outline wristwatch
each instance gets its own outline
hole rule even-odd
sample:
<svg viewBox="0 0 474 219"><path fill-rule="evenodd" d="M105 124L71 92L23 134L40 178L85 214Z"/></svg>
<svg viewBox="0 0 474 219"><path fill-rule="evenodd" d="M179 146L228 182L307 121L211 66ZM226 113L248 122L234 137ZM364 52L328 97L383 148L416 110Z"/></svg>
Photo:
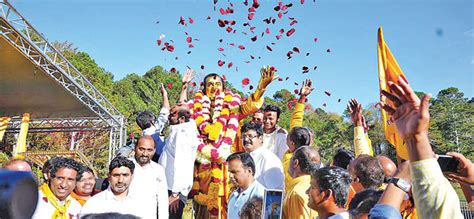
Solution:
<svg viewBox="0 0 474 219"><path fill-rule="evenodd" d="M391 178L389 182L389 183L393 183L396 186L402 190L407 193L409 193L409 192L411 188L411 184L401 178Z"/></svg>

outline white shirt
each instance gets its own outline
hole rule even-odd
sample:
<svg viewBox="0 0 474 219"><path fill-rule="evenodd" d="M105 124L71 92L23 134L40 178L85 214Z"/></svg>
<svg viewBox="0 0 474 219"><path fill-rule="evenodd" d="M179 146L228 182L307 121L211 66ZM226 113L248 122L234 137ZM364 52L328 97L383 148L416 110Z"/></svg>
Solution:
<svg viewBox="0 0 474 219"><path fill-rule="evenodd" d="M265 189L258 181L254 180L254 182L244 191L240 191L243 189L238 188L230 195L228 205L227 218L231 219L236 218L240 218L239 214L244 204L254 196L263 198L264 197Z"/></svg>
<svg viewBox="0 0 474 219"><path fill-rule="evenodd" d="M286 142L287 137L286 130L285 133L281 133L280 128L283 132L285 130L284 129L280 127L277 127L274 132L267 134L263 133L263 142L262 146L273 152L277 157L281 160L288 149Z"/></svg>
<svg viewBox="0 0 474 219"><path fill-rule="evenodd" d="M56 210L56 209L46 197L42 191L39 191L38 196L38 201L35 212L32 217L32 219L37 219L52 218L53 215ZM66 199L71 201L71 203L69 207L66 212L67 213L67 217L73 219L79 218L79 214L81 210L82 207L78 201L73 198L69 195ZM59 203L64 205L65 201L59 201L57 198L56 201Z"/></svg>
<svg viewBox="0 0 474 219"><path fill-rule="evenodd" d="M159 164L163 166L165 170L168 188L168 189L174 193L180 193L185 196L187 196L192 187L193 181L194 164L197 152L197 148L200 143L198 136L199 135L196 124L194 120L190 120L189 122L170 126L170 133L165 142L164 152L162 154L159 160Z"/></svg>
<svg viewBox="0 0 474 219"><path fill-rule="evenodd" d="M135 199L129 194L122 200L115 197L109 185L109 188L91 197L84 205L81 211L81 217L88 214L109 213L131 214L136 216L145 218L148 215L143 215L145 209L141 208L141 200ZM156 218L156 214L155 216L152 218Z"/></svg>
<svg viewBox="0 0 474 219"><path fill-rule="evenodd" d="M162 166L152 161L148 164L142 167L137 162L134 157L130 160L134 161L135 167L133 175L133 179L130 185L129 190L130 195L135 198L140 199L142 208L147 211L146 215L152 216L156 219L156 211L158 206L158 218L168 218L169 214L168 207L169 209L168 196L168 189L166 177L165 172Z"/></svg>
<svg viewBox="0 0 474 219"><path fill-rule="evenodd" d="M330 219L348 219L350 218L350 214L346 211L347 212L342 212L329 217L327 218Z"/></svg>
<svg viewBox="0 0 474 219"><path fill-rule="evenodd" d="M282 163L280 159L272 152L266 148L262 146L254 150L250 154L254 161L256 169L255 173L254 178L266 188L269 189L275 189L284 190L284 177Z"/></svg>

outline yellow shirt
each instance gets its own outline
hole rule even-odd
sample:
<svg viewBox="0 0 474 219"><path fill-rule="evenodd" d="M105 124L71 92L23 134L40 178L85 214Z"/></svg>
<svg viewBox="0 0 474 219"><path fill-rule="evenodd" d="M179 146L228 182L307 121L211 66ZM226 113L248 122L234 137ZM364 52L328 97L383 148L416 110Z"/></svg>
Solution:
<svg viewBox="0 0 474 219"><path fill-rule="evenodd" d="M318 215L316 211L311 209L307 206L308 202L308 196L306 193L307 189L310 187L311 175L306 175L295 178L293 183L289 186L284 199L283 206L283 218L289 218L293 219L300 218L300 219L307 218L314 218Z"/></svg>
<svg viewBox="0 0 474 219"><path fill-rule="evenodd" d="M293 157L293 152L292 154L289 150L283 155L282 162L282 163L285 181L285 191L288 191L289 186L294 183L294 179L290 176L288 171L291 159L292 155Z"/></svg>
<svg viewBox="0 0 474 219"><path fill-rule="evenodd" d="M460 210L460 203L459 198L448 180L444 177L437 160L434 158L412 162L410 166L411 170L412 184L412 190L416 208L416 212L419 218L464 218Z"/></svg>
<svg viewBox="0 0 474 219"><path fill-rule="evenodd" d="M290 123L290 130L295 127L302 127L302 123L303 121L305 104L303 103L296 103L294 110L292 113ZM282 158L282 162L283 170L285 178L285 191L289 191L288 190L289 185L293 183L293 178L289 175L288 170L290 163L291 158L294 154L288 150L283 156Z"/></svg>
<svg viewBox="0 0 474 219"><path fill-rule="evenodd" d="M373 156L373 153L370 140L364 131L364 128L360 126L356 126L354 129L354 148L355 156L357 157L362 154L366 154L372 156Z"/></svg>

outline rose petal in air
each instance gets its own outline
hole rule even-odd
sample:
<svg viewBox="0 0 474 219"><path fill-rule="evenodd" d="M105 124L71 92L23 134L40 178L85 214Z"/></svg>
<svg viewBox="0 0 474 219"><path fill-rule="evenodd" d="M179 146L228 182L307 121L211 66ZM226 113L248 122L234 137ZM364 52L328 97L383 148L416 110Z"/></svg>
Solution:
<svg viewBox="0 0 474 219"><path fill-rule="evenodd" d="M257 36L255 36L251 38L252 41L256 41L257 40Z"/></svg>
<svg viewBox="0 0 474 219"><path fill-rule="evenodd" d="M218 51L222 51L220 52L224 51L224 48L218 48Z"/></svg>
<svg viewBox="0 0 474 219"><path fill-rule="evenodd" d="M230 68L234 65L233 64L231 61L230 64L229 62L227 67Z"/></svg>
<svg viewBox="0 0 474 219"><path fill-rule="evenodd" d="M289 38L295 31L295 29L293 28L289 30L286 34Z"/></svg>
<svg viewBox="0 0 474 219"><path fill-rule="evenodd" d="M176 68L174 67L173 66L170 70L171 73L176 73Z"/></svg>
<svg viewBox="0 0 474 219"><path fill-rule="evenodd" d="M242 50L246 49L245 48L245 46L241 45L239 45L238 48Z"/></svg>
<svg viewBox="0 0 474 219"><path fill-rule="evenodd" d="M225 61L219 60L218 61L218 66L220 67L224 65L225 63Z"/></svg>
<svg viewBox="0 0 474 219"><path fill-rule="evenodd" d="M167 85L168 89L172 89L172 83L168 83Z"/></svg>
<svg viewBox="0 0 474 219"><path fill-rule="evenodd" d="M324 92L327 96L331 96L331 93L327 91L324 91Z"/></svg>
<svg viewBox="0 0 474 219"><path fill-rule="evenodd" d="M200 67L203 71L205 67L206 66L202 65Z"/></svg>
<svg viewBox="0 0 474 219"><path fill-rule="evenodd" d="M193 24L194 22L194 21L190 16L188 19L190 24Z"/></svg>
<svg viewBox="0 0 474 219"><path fill-rule="evenodd" d="M300 52L299 48L295 47L294 46L292 50L295 52L300 53Z"/></svg>
<svg viewBox="0 0 474 219"><path fill-rule="evenodd" d="M250 83L250 79L248 78L244 78L242 81L242 85L245 86L249 84Z"/></svg>
<svg viewBox="0 0 474 219"><path fill-rule="evenodd" d="M186 40L189 44L190 43L192 42L192 37L187 37Z"/></svg>
<svg viewBox="0 0 474 219"><path fill-rule="evenodd" d="M248 20L252 20L254 16L254 13L249 13L248 16Z"/></svg>
<svg viewBox="0 0 474 219"><path fill-rule="evenodd" d="M266 45L267 50L272 51L272 48L271 47L267 45L267 47Z"/></svg>

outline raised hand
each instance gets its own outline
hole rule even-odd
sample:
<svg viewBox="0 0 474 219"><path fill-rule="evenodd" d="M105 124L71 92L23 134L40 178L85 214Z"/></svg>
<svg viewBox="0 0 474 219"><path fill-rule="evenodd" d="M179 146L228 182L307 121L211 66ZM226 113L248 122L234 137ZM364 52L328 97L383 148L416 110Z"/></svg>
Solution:
<svg viewBox="0 0 474 219"><path fill-rule="evenodd" d="M381 107L390 115L392 120L396 124L397 131L402 139L405 139L420 136L427 136L428 132L430 115L429 114L429 99L431 98L431 94L425 95L421 101L403 77L398 77L398 84L389 81L389 85L391 89L396 94L391 94L385 91L382 91L382 95L391 100L394 105L392 107L384 98L380 103Z"/></svg>
<svg viewBox="0 0 474 219"><path fill-rule="evenodd" d="M194 70L192 69L187 69L185 73L182 78L182 82L183 86L185 84L187 84L192 81L192 80L194 76L193 73L194 75Z"/></svg>
<svg viewBox="0 0 474 219"><path fill-rule="evenodd" d="M351 99L348 103L347 108L350 113L351 119L353 123L356 127L358 126L362 126L365 130L366 124L364 128L365 120L362 114L362 107L360 103L355 99Z"/></svg>
<svg viewBox="0 0 474 219"><path fill-rule="evenodd" d="M312 87L312 81L310 79L306 79L303 83L299 93L300 93L300 96L308 97L307 96L316 88Z"/></svg>
<svg viewBox="0 0 474 219"><path fill-rule="evenodd" d="M267 86L273 81L277 79L278 79L278 75L274 74L276 73L276 69L272 66L265 66L260 69L261 77L258 85L258 89L266 89Z"/></svg>
<svg viewBox="0 0 474 219"><path fill-rule="evenodd" d="M168 96L167 90L165 88L162 82L160 85L160 93L161 93L163 97Z"/></svg>
<svg viewBox="0 0 474 219"><path fill-rule="evenodd" d="M474 185L474 164L462 154L454 152L450 152L446 154L449 155L453 157L459 161L459 164L457 172L447 172L445 173L447 177L451 180L452 180L469 185Z"/></svg>

